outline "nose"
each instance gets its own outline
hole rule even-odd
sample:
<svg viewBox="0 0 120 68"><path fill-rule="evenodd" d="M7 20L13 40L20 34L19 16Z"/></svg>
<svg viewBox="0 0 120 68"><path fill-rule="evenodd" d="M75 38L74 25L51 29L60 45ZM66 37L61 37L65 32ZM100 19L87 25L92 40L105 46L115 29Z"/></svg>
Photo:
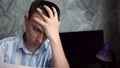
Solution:
<svg viewBox="0 0 120 68"><path fill-rule="evenodd" d="M37 36L36 40L38 42L36 43L41 43L42 41L42 37L41 36Z"/></svg>

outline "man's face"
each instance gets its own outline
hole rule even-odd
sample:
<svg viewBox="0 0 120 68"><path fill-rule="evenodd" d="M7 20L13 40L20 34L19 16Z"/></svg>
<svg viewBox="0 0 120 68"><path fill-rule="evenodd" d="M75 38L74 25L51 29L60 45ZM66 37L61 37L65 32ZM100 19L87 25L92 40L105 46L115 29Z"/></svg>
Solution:
<svg viewBox="0 0 120 68"><path fill-rule="evenodd" d="M33 18L36 17L42 20L43 20L39 14L38 13L34 13L30 19L31 20L26 19L29 20L25 22L26 32L27 44L37 46L41 45L41 43L43 43L45 41L46 37L43 29L41 25L36 22Z"/></svg>

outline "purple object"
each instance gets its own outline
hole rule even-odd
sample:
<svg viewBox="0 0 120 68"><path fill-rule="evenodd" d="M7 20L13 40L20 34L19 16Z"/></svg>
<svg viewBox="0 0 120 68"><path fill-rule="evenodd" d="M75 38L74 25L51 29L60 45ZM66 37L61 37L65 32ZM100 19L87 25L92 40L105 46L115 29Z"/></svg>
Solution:
<svg viewBox="0 0 120 68"><path fill-rule="evenodd" d="M110 47L109 43L106 43L103 48L103 49L98 52L96 56L98 59L108 62L111 62L112 61L112 57L110 51Z"/></svg>

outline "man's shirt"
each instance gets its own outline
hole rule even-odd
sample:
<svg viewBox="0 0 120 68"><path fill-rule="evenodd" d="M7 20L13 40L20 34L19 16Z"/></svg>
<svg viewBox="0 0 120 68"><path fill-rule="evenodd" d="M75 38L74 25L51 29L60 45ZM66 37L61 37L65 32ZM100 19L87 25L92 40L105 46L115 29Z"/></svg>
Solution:
<svg viewBox="0 0 120 68"><path fill-rule="evenodd" d="M24 44L23 37L24 36L16 36L12 37L6 38L2 40L0 40L0 61L9 63L17 65L21 65L33 67L48 67L52 65L52 56L51 47L50 43L48 39L38 48L34 54L33 54L29 51L27 50Z"/></svg>

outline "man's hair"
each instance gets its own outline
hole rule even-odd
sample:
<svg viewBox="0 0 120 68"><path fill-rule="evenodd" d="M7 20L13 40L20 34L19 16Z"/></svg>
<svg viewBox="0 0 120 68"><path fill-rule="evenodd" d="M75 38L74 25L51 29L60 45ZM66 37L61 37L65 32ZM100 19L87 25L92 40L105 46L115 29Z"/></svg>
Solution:
<svg viewBox="0 0 120 68"><path fill-rule="evenodd" d="M47 1L40 0L37 0L33 1L30 7L28 15L29 21L30 19L35 12L36 14L37 10L35 9L40 8L44 14L48 17L49 17L49 15L47 11L44 7L44 5L48 6L52 11L54 15L54 13L52 8L53 6L56 10L58 15L58 20L60 20L60 11L57 5L51 2Z"/></svg>

